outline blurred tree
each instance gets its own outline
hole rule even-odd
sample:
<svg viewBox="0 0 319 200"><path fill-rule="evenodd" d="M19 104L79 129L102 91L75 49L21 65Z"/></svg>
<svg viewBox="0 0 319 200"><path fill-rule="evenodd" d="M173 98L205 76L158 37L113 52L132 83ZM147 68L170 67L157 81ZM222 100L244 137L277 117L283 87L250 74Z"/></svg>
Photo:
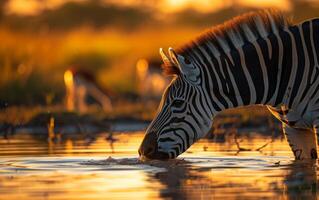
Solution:
<svg viewBox="0 0 319 200"><path fill-rule="evenodd" d="M38 30L42 28L53 30L64 30L74 28L85 25L89 25L96 28L107 26L119 27L127 29L135 28L148 22L154 21L151 11L147 8L131 7L126 7L112 4L102 3L102 1L96 0L89 0L91 1L77 2L68 2L63 4L55 9L45 9L35 16L22 16L14 14L7 15L3 23L12 28L19 29Z"/></svg>
<svg viewBox="0 0 319 200"><path fill-rule="evenodd" d="M6 3L7 5L8 0L1 0L0 3L0 21L1 21L4 15L5 9L4 11L5 7Z"/></svg>

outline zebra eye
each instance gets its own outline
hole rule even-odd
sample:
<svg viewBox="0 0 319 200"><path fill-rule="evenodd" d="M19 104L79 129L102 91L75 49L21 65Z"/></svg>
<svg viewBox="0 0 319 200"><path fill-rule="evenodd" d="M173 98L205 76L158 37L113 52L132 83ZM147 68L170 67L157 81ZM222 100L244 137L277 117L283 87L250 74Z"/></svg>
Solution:
<svg viewBox="0 0 319 200"><path fill-rule="evenodd" d="M186 58L184 58L185 65L186 63L187 65L192 63Z"/></svg>
<svg viewBox="0 0 319 200"><path fill-rule="evenodd" d="M179 108L183 106L184 102L184 100L182 100L176 99L178 100L174 100L172 103L172 106L175 107Z"/></svg>

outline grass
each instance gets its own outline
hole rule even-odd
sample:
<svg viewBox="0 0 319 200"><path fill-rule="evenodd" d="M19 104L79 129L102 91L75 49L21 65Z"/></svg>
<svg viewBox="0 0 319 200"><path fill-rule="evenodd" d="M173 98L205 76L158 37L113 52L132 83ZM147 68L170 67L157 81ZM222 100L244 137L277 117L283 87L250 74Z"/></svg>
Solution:
<svg viewBox="0 0 319 200"><path fill-rule="evenodd" d="M129 119L127 120L135 119L151 121L156 115L158 103L157 101L141 102L134 102L120 101L115 104L112 112L103 112L99 107L93 106L89 107L88 111L84 114L73 112L66 112L63 105L45 106L13 106L0 110L0 122L15 125L23 125L27 124L32 125L38 125L45 126L51 117L55 118L58 124L71 124L74 122L78 123L95 122L100 122L106 120L118 120ZM273 123L274 119L266 108L261 106L252 106L236 109L232 109L219 113L214 119L214 127L221 128L229 125L242 126L257 126L264 125L268 126L269 120Z"/></svg>
<svg viewBox="0 0 319 200"><path fill-rule="evenodd" d="M207 27L222 22L238 14L255 9L246 7L240 8L229 7L210 13L200 13L194 10L186 10L172 14L165 14L142 6L132 7L118 6L97 1L87 1L85 2L68 2L52 10L46 10L33 16L26 16L1 13L5 7L0 5L0 36L1 40L0 53L0 100L7 102L11 105L42 105L61 104L64 96L63 75L64 71L71 66L87 69L93 73L102 87L111 89L120 95L136 92L135 65L138 59L144 58L148 60L159 60L158 49L162 47L167 48L171 46L176 47L192 38ZM318 9L313 3L292 2L298 9L292 10L296 22L313 17L317 17Z"/></svg>
<svg viewBox="0 0 319 200"><path fill-rule="evenodd" d="M88 1L84 3L69 2L53 10L47 10L33 16L12 15L1 12L4 7L0 5L0 34L1 41L0 50L0 102L7 102L9 106L22 105L41 105L46 106L59 105L63 102L64 96L63 72L71 66L85 69L92 72L101 86L109 89L121 96L137 92L136 75L135 65L138 60L142 58L152 61L159 61L158 49L162 47L166 49L171 46L176 47L192 39L207 27L224 21L240 13L255 9L251 8L238 8L230 7L210 13L200 13L193 10L186 10L173 14L165 14L142 7L118 7L114 5L108 5L99 1ZM313 17L317 17L318 9L311 3L293 2L297 9L292 10L296 22Z"/></svg>
<svg viewBox="0 0 319 200"><path fill-rule="evenodd" d="M59 124L63 123L72 124L73 122L86 123L85 119L90 119L90 121L95 121L97 122L105 120L137 119L144 120L150 120L154 117L156 112L157 102L147 102L133 103L125 101L121 101L114 104L114 109L110 112L103 112L99 107L95 106L90 106L87 112L83 114L75 112L66 112L64 105L38 106L13 106L5 108L0 110L0 122L15 125L23 125L27 124L34 125L46 125L49 121L50 117L54 117Z"/></svg>

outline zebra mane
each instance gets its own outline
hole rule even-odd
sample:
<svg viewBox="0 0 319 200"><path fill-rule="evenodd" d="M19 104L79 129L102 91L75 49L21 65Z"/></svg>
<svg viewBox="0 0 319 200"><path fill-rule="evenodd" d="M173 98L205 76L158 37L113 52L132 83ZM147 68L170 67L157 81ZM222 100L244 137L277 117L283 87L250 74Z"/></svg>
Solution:
<svg viewBox="0 0 319 200"><path fill-rule="evenodd" d="M271 34L278 34L278 32L292 25L291 21L284 16L281 12L274 10L260 10L262 11L251 12L238 16L228 21L223 24L218 25L211 28L204 33L200 35L194 40L177 49L177 53L184 56L191 54L196 47L205 45L210 47L213 54L217 57L223 53L227 53L231 52L233 48L239 48L243 46L248 42L255 42L257 39L264 38ZM164 68L165 72L171 75L178 75L178 70L170 69L166 69L175 67L173 66L165 66Z"/></svg>

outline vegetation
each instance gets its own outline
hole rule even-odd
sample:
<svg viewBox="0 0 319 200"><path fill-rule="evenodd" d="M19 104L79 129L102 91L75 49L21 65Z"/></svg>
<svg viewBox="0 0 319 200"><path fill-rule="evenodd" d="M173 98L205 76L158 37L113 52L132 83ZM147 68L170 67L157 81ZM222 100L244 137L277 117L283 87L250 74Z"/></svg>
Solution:
<svg viewBox="0 0 319 200"><path fill-rule="evenodd" d="M4 103L9 106L16 105L54 105L63 103L64 95L63 74L65 70L72 66L89 70L95 75L99 84L106 88L112 89L115 93L124 98L129 94L136 93L135 63L140 58L145 58L149 60L159 59L158 48L163 47L176 46L190 39L206 28L226 20L234 16L252 9L248 7L228 7L212 13L203 13L193 10L184 10L173 14L161 13L153 7L123 6L115 4L109 4L102 1L89 0L82 2L68 2L54 9L44 10L37 14L28 16L6 13L4 4L8 1L0 1L0 36L1 40L0 51L0 105ZM295 1L293 11L296 21L300 21L317 15L319 8L311 5L308 1Z"/></svg>

